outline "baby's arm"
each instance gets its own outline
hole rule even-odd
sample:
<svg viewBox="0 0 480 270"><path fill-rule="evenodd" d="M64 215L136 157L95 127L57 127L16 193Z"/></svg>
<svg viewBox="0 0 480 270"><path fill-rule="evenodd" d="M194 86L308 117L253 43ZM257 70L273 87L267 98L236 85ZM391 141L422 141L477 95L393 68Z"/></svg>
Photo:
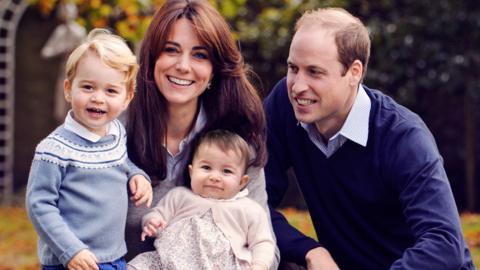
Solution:
<svg viewBox="0 0 480 270"><path fill-rule="evenodd" d="M166 223L163 219L163 218L158 215L150 217L145 223L144 221L143 230L141 236L141 241L144 241L146 236L152 237L156 237L159 228L160 229L164 229L166 225Z"/></svg>

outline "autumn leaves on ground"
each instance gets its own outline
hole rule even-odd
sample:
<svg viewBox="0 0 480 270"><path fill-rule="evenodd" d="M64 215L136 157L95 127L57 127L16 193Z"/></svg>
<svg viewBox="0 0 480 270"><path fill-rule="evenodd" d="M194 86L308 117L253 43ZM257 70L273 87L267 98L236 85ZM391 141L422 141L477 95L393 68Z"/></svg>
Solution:
<svg viewBox="0 0 480 270"><path fill-rule="evenodd" d="M36 255L36 235L28 218L27 217L24 209L19 206L14 208L0 208L0 270L32 270L40 269ZM464 233L471 250L475 265L480 267L480 215L474 214L462 214L462 224ZM312 227L310 219L307 212L295 210L290 208L283 211L283 212L294 226L308 235L315 238L315 233Z"/></svg>

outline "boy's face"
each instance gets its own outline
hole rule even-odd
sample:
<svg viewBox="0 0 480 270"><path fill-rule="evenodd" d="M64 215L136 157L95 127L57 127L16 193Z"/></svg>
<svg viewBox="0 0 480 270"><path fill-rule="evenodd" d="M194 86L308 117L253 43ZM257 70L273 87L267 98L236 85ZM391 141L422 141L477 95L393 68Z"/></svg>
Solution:
<svg viewBox="0 0 480 270"><path fill-rule="evenodd" d="M106 128L108 123L119 116L122 111L126 109L134 93L127 93L125 78L125 73L110 67L103 63L95 53L87 52L80 60L77 66L76 75L73 81L65 80L64 85L64 92L66 100L71 103L73 112L73 118L93 133L103 136L106 134Z"/></svg>
<svg viewBox="0 0 480 270"><path fill-rule="evenodd" d="M191 182L191 186L194 193L204 197L218 199L229 199L235 196L248 182L248 176L244 174L245 170L244 160L238 152L231 150L225 152L217 146L212 144L201 144L197 150L192 163L189 167Z"/></svg>

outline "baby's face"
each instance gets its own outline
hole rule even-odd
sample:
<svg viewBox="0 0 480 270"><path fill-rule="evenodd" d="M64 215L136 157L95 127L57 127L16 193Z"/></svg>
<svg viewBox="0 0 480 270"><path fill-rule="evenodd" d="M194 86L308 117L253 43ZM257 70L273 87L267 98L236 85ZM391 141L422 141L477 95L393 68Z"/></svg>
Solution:
<svg viewBox="0 0 480 270"><path fill-rule="evenodd" d="M231 150L225 152L217 146L212 144L201 144L197 150L192 163L189 167L191 181L191 185L193 192L203 197L218 199L229 199L233 197L245 186L248 181L248 176L244 174L245 170L244 160L238 152Z"/></svg>
<svg viewBox="0 0 480 270"><path fill-rule="evenodd" d="M77 65L75 78L72 81L66 80L64 87L65 98L71 103L73 112L73 118L89 130L98 135L105 136L107 124L119 116L121 112L127 108L132 96L128 94L125 81L126 73L110 67L103 63L95 53L87 52L80 60Z"/></svg>

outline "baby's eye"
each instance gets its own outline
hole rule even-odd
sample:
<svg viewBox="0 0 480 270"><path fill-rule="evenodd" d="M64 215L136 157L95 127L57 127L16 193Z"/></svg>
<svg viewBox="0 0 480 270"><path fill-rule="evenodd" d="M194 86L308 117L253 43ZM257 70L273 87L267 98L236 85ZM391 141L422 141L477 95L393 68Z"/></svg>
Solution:
<svg viewBox="0 0 480 270"><path fill-rule="evenodd" d="M202 165L200 168L204 170L210 170L210 166L206 165Z"/></svg>
<svg viewBox="0 0 480 270"><path fill-rule="evenodd" d="M234 172L232 170L228 169L224 169L223 172L225 174L231 174Z"/></svg>
<svg viewBox="0 0 480 270"><path fill-rule="evenodd" d="M81 89L82 88L86 90L92 90L93 88L93 86L88 84L83 84L85 85L81 85Z"/></svg>

